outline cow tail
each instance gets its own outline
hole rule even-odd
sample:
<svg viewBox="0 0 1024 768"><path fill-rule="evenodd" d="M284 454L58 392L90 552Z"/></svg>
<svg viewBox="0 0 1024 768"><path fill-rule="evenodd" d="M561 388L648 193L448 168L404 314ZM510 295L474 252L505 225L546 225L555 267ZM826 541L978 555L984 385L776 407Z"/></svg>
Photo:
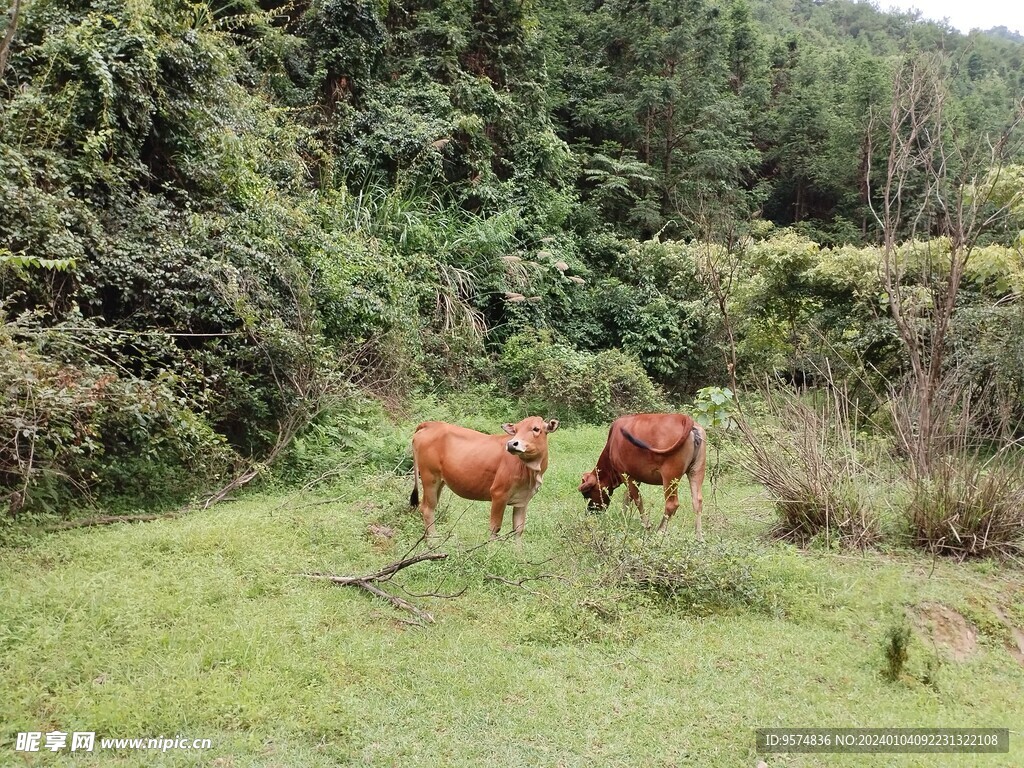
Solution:
<svg viewBox="0 0 1024 768"><path fill-rule="evenodd" d="M685 472L688 475L700 456L702 448L703 440L699 427L695 424L691 430L694 440L694 452L690 462Z"/></svg>
<svg viewBox="0 0 1024 768"><path fill-rule="evenodd" d="M416 508L419 504L419 496L418 469L415 450L413 452L413 474L414 486L410 496L410 506Z"/></svg>
<svg viewBox="0 0 1024 768"><path fill-rule="evenodd" d="M629 431L620 426L620 431L627 440L638 447L659 455L664 455L674 453L683 447L690 437L690 433L687 433L674 444L668 448L662 449L657 449L631 434Z"/></svg>

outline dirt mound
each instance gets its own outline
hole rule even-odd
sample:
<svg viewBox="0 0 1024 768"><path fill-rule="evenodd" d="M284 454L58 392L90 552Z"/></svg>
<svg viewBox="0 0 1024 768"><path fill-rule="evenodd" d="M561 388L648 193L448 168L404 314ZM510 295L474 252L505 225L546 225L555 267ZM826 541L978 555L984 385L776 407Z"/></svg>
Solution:
<svg viewBox="0 0 1024 768"><path fill-rule="evenodd" d="M954 660L960 662L967 660L977 651L978 630L962 615L954 609L939 603L925 602L909 610L911 620L920 633L937 647L945 651Z"/></svg>

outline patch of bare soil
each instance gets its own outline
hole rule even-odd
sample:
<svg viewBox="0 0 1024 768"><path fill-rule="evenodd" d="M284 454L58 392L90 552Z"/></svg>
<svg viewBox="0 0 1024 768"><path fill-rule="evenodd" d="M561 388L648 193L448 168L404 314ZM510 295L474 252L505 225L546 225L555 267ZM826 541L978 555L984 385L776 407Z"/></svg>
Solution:
<svg viewBox="0 0 1024 768"><path fill-rule="evenodd" d="M992 610L996 616L1008 629L1010 633L1011 641L1007 642L1007 647L1013 657L1024 667L1024 632L1013 624L1007 614L998 606L993 606Z"/></svg>
<svg viewBox="0 0 1024 768"><path fill-rule="evenodd" d="M954 661L963 662L969 658L977 651L978 630L962 615L954 609L939 603L926 602L920 604L909 611L910 619L920 633L937 647L945 651Z"/></svg>
<svg viewBox="0 0 1024 768"><path fill-rule="evenodd" d="M379 551L385 551L390 547L396 534L394 529L386 525L379 523L370 523L367 527L367 532L375 549Z"/></svg>

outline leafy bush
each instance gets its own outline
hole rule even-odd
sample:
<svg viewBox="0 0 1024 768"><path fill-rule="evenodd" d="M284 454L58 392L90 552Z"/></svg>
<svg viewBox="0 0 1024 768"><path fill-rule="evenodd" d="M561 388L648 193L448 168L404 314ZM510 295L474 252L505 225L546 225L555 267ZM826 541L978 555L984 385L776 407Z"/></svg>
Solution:
<svg viewBox="0 0 1024 768"><path fill-rule="evenodd" d="M615 566L619 583L652 594L685 610L699 615L741 609L750 609L771 613L775 609L773 597L757 574L751 562L744 557L735 546L716 543L694 542L684 549L664 550L650 548L623 552Z"/></svg>
<svg viewBox="0 0 1024 768"><path fill-rule="evenodd" d="M736 410L736 405L733 392L729 388L713 387L704 387L698 391L691 408L690 413L698 423L707 428L733 428L736 424L735 416Z"/></svg>
<svg viewBox="0 0 1024 768"><path fill-rule="evenodd" d="M645 597L697 615L747 610L775 614L782 610L782 590L772 575L761 567L760 558L752 557L747 546L742 549L731 543L690 541L680 544L660 536L655 538L646 532L622 531L622 519L590 524L570 533L569 546L580 544L597 558L605 584L624 588Z"/></svg>
<svg viewBox="0 0 1024 768"><path fill-rule="evenodd" d="M553 341L549 333L525 332L507 340L498 363L501 384L510 396L517 398L525 411L559 417L571 421L603 423L623 413L656 410L663 406L663 396L635 360L619 350L608 350L595 354L580 351Z"/></svg>
<svg viewBox="0 0 1024 768"><path fill-rule="evenodd" d="M61 342L48 332L26 339L27 328L10 323L0 326L0 369L5 377L0 393L0 485L11 513L67 511L68 506L93 498L116 504L122 499L157 506L172 505L203 489L231 467L237 457L203 417L201 408L182 394L184 382L168 373L151 381L135 377L122 368L60 358Z"/></svg>

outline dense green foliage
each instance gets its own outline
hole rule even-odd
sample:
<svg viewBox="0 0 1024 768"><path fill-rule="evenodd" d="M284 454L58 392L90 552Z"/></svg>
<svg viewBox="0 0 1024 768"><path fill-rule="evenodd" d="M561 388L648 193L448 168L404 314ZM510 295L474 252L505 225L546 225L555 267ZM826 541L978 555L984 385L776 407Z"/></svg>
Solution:
<svg viewBox="0 0 1024 768"><path fill-rule="evenodd" d="M892 74L907 55L942 50L950 62L951 119L972 137L1001 130L1024 83L1024 45L1001 35L964 35L912 16L884 14L863 3L539 0L535 2L277 0L25 0L7 21L0 79L0 480L14 512L31 505L52 511L83 494L171 504L308 428L333 435L322 412L339 399L369 391L396 405L415 392L452 391L483 380L519 407L596 422L623 410L649 408L707 387L778 374L807 381L824 359L846 361L874 386L901 373L904 362L877 283L880 233L870 212L886 153L877 121L892 97ZM1011 432L1021 414L1024 315L1012 300L1022 285L1019 206L973 261L951 341L983 387L978 408ZM1016 170L1002 184L1011 200L1022 179Z"/></svg>

